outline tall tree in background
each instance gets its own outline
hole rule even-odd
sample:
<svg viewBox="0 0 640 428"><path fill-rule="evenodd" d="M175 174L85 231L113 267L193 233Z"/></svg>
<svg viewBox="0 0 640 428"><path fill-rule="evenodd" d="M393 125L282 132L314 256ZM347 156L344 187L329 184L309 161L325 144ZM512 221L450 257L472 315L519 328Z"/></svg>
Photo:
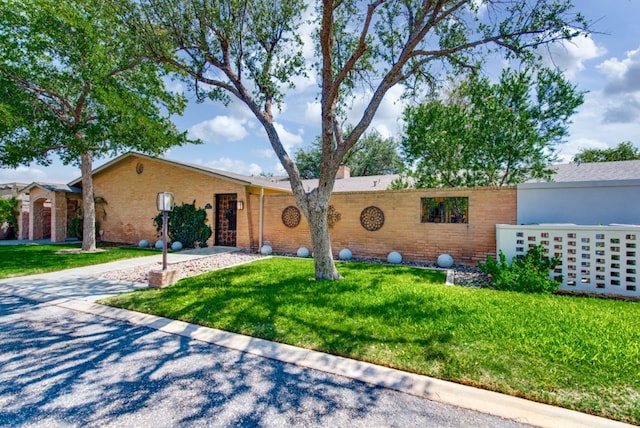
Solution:
<svg viewBox="0 0 640 428"><path fill-rule="evenodd" d="M539 45L575 36L588 29L583 16L575 13L569 0L377 0L370 2L359 0L320 0L313 2L301 0L222 0L213 2L206 0L139 0L135 9L124 9L119 0L108 0L148 48L149 53L186 76L199 97L226 102L233 97L245 104L264 128L273 149L288 175L297 204L309 222L317 280L342 278L335 267L330 243L327 214L337 171L345 156L366 131L387 92L396 85L404 83L408 89L425 88L451 73L478 67L485 55L501 53L529 61ZM295 78L315 75L320 88L316 98L322 106L320 115L322 152L318 187L309 191L304 188L299 170L284 146L274 122L275 112L293 92ZM315 43L316 59L306 62L301 35L310 34L309 43ZM348 108L355 95L364 99L365 108L357 115ZM342 133L347 122L353 125L350 132Z"/></svg>
<svg viewBox="0 0 640 428"><path fill-rule="evenodd" d="M586 163L595 162L606 162L630 160L636 160L640 159L640 149L636 147L629 141L621 142L616 148L600 149L582 149L579 153L574 156L573 161L577 163L582 162Z"/></svg>
<svg viewBox="0 0 640 428"><path fill-rule="evenodd" d="M343 163L350 168L350 176L363 176L382 175L400 173L402 162L398 153L398 143L392 138L384 138L376 131L365 133L361 138L344 157ZM317 138L308 148L302 148L295 153L295 161L302 179L317 179L320 175L320 167L322 160L322 146L321 139Z"/></svg>
<svg viewBox="0 0 640 428"><path fill-rule="evenodd" d="M566 137L570 117L583 102L583 96L558 72L546 69L517 71L508 69L503 71L499 83L492 84L487 78L475 75L471 76L454 89L447 100L431 100L421 105L407 108L404 113L406 125L401 145L406 164L418 187L498 186L520 183L532 178L549 178L552 173L550 166L555 157L553 148Z"/></svg>
<svg viewBox="0 0 640 428"><path fill-rule="evenodd" d="M83 193L83 250L90 251L96 249L95 228L95 211L92 175L92 158L114 153L127 149L135 149L159 155L168 147L186 142L186 136L177 131L167 115L183 111L185 100L166 91L163 79L163 71L156 61L148 61L128 31L99 0L0 0L0 116L1 131L0 166L9 167L37 162L46 166L54 153L66 164L80 165Z"/></svg>

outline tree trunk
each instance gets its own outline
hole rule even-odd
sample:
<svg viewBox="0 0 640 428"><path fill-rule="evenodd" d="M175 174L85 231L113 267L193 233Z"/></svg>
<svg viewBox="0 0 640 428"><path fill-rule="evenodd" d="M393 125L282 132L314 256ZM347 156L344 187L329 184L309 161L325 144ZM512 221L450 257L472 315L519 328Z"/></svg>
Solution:
<svg viewBox="0 0 640 428"><path fill-rule="evenodd" d="M81 156L82 193L83 197L83 230L82 251L96 251L95 223L95 206L92 175L92 161L90 153L83 153Z"/></svg>
<svg viewBox="0 0 640 428"><path fill-rule="evenodd" d="M298 204L307 218L310 231L315 269L315 280L335 280L343 278L337 270L334 263L329 233L328 218L327 218L329 203L331 192L325 195L320 192L317 189L305 198L298 198Z"/></svg>

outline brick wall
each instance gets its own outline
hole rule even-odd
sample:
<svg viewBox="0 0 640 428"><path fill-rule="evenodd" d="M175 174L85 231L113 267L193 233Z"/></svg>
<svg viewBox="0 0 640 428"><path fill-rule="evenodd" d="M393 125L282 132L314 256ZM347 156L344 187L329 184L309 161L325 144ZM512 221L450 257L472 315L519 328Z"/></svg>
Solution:
<svg viewBox="0 0 640 428"><path fill-rule="evenodd" d="M103 240L111 242L136 244L143 239L149 240L152 244L159 238L152 221L158 213L155 200L157 192L173 192L177 204L196 202L196 207L201 208L210 203L215 209L215 194L224 194L237 193L239 201L246 199L245 186L236 182L219 178L160 160L132 155L94 174L94 194L107 200L103 207L107 215L100 219L100 229L104 230ZM247 210L238 211L237 222L237 246L249 248L249 232ZM208 223L214 231L207 245L213 245L215 233L214 209L207 209Z"/></svg>
<svg viewBox="0 0 640 428"><path fill-rule="evenodd" d="M451 254L457 263L473 264L496 252L495 224L516 224L516 187L500 188L448 189L431 189L392 191L339 193L332 196L331 203L342 218L330 229L333 252L337 255L342 248L349 248L355 255L385 258L390 251L399 251L405 260L418 260L435 261L441 253ZM291 229L282 223L282 212L288 205L295 205L293 197L286 195L265 195L263 240L273 246L274 250L295 253L300 246L311 248L308 225L304 216L299 226ZM469 197L468 224L421 223L421 197ZM367 231L360 223L360 215L363 209L370 206L376 206L384 212L384 226L376 231ZM252 195L251 206L258 206L257 195ZM257 213L253 212L252 221L258 221ZM256 234L254 240L259 240ZM254 227L255 234L258 228Z"/></svg>

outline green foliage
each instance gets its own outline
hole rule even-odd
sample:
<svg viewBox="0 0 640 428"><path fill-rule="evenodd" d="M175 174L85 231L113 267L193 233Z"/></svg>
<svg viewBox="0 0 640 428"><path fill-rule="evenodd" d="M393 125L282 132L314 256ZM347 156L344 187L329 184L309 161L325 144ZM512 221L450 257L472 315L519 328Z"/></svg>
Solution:
<svg viewBox="0 0 640 428"><path fill-rule="evenodd" d="M632 160L636 160L640 159L640 150L637 146L636 148L631 142L628 141L621 143L615 148L601 149L582 149L579 153L574 156L573 161L577 163L580 162L588 163L593 162L606 162Z"/></svg>
<svg viewBox="0 0 640 428"><path fill-rule="evenodd" d="M485 273L490 275L496 289L506 291L514 291L532 293L547 293L556 291L561 281L560 279L550 279L548 274L561 262L557 257L549 258L544 256L544 251L543 246L539 245L529 249L526 255L521 258L515 258L509 265L504 254L500 249L499 256L499 261L487 254L486 263L478 262L479 268Z"/></svg>
<svg viewBox="0 0 640 428"><path fill-rule="evenodd" d="M18 213L18 209L20 202L17 198L13 197L9 198L0 198L0 227L5 222L10 225L17 226L18 224L17 217Z"/></svg>
<svg viewBox="0 0 640 428"><path fill-rule="evenodd" d="M83 233L83 228L82 226L83 222L81 217L74 217L69 220L68 232L70 237L75 237L79 239L82 239Z"/></svg>
<svg viewBox="0 0 640 428"><path fill-rule="evenodd" d="M351 176L368 176L400 173L402 163L398 151L398 143L392 138L383 138L376 130L364 135L346 154L343 160L344 164L349 167ZM308 148L301 148L295 154L295 161L302 178L309 179L319 178L322 159L322 146L320 138L316 138Z"/></svg>
<svg viewBox="0 0 640 428"><path fill-rule="evenodd" d="M171 242L180 241L184 248L194 248L196 243L201 247L207 247L207 240L212 236L212 230L210 226L206 224L207 220L207 214L204 208L195 208L195 201L191 204L182 203L184 204L174 207L173 211L169 212L168 217L168 237ZM162 227L163 216L160 212L153 220L157 231L161 233Z"/></svg>
<svg viewBox="0 0 640 428"><path fill-rule="evenodd" d="M562 141L566 135L570 117L583 101L583 96L558 72L545 69L529 68L523 71L515 71L508 69L503 72L499 83L492 84L487 78L474 75L465 80L453 90L446 102L436 98L417 106L410 106L404 111L405 129L401 144L406 169L415 177L417 187L499 186L520 183L532 178L549 178L552 172L550 165L555 158L554 146Z"/></svg>

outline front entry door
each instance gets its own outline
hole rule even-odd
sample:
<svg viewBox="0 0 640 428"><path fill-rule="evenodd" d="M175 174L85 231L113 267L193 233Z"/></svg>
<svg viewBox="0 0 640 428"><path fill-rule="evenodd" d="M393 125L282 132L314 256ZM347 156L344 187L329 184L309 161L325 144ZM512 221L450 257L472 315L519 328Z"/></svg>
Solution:
<svg viewBox="0 0 640 428"><path fill-rule="evenodd" d="M237 194L218 194L216 197L216 234L215 245L224 246L236 246L237 200Z"/></svg>

